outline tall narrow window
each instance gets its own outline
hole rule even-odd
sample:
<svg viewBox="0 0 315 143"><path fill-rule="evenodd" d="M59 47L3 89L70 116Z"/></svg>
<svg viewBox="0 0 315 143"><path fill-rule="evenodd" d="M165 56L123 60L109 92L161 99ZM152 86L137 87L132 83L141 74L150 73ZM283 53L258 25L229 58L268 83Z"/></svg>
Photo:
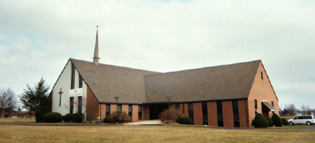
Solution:
<svg viewBox="0 0 315 143"><path fill-rule="evenodd" d="M274 107L274 102L272 100L271 103L272 107Z"/></svg>
<svg viewBox="0 0 315 143"><path fill-rule="evenodd" d="M82 88L83 86L83 79L81 75L79 75L79 88Z"/></svg>
<svg viewBox="0 0 315 143"><path fill-rule="evenodd" d="M183 112L185 115L185 103L183 103Z"/></svg>
<svg viewBox="0 0 315 143"><path fill-rule="evenodd" d="M193 105L194 104L190 103L188 105L189 110L188 108L189 112L189 116L192 120L193 121L194 121L193 114Z"/></svg>
<svg viewBox="0 0 315 143"><path fill-rule="evenodd" d="M70 97L70 113L73 113L74 103L74 97Z"/></svg>
<svg viewBox="0 0 315 143"><path fill-rule="evenodd" d="M222 106L222 101L217 101L217 114L218 126L223 126L223 121Z"/></svg>
<svg viewBox="0 0 315 143"><path fill-rule="evenodd" d="M79 96L78 99L78 113L82 113L82 96Z"/></svg>
<svg viewBox="0 0 315 143"><path fill-rule="evenodd" d="M106 104L106 116L110 115L110 104Z"/></svg>
<svg viewBox="0 0 315 143"><path fill-rule="evenodd" d="M238 101L236 100L234 101L232 101L233 112L234 122L234 127L240 127L239 115L238 108Z"/></svg>
<svg viewBox="0 0 315 143"><path fill-rule="evenodd" d="M128 105L128 115L131 120L132 118L132 105Z"/></svg>
<svg viewBox="0 0 315 143"><path fill-rule="evenodd" d="M175 109L178 109L179 111L180 107L180 104L176 103L178 104L175 104Z"/></svg>
<svg viewBox="0 0 315 143"><path fill-rule="evenodd" d="M255 110L255 114L256 116L258 112L257 107L257 100L255 98L254 103Z"/></svg>
<svg viewBox="0 0 315 143"><path fill-rule="evenodd" d="M203 123L204 125L208 125L208 115L207 106L207 102L202 102L202 107L203 119Z"/></svg>
<svg viewBox="0 0 315 143"><path fill-rule="evenodd" d="M71 77L71 89L74 89L75 87L75 68L74 64L72 64Z"/></svg>
<svg viewBox="0 0 315 143"><path fill-rule="evenodd" d="M117 106L117 111L122 111L122 106L123 105L119 104Z"/></svg>
<svg viewBox="0 0 315 143"><path fill-rule="evenodd" d="M261 78L263 81L263 72L261 72Z"/></svg>
<svg viewBox="0 0 315 143"><path fill-rule="evenodd" d="M139 105L138 108L138 118L139 120L142 119L142 105Z"/></svg>

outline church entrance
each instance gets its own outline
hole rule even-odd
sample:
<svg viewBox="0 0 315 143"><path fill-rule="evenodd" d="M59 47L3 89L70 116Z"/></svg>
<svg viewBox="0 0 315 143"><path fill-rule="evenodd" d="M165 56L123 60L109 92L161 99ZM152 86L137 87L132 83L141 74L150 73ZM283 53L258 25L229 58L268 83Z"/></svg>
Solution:
<svg viewBox="0 0 315 143"><path fill-rule="evenodd" d="M164 104L151 104L150 107L150 119L158 119L160 114L165 110L168 109L168 104L166 103Z"/></svg>

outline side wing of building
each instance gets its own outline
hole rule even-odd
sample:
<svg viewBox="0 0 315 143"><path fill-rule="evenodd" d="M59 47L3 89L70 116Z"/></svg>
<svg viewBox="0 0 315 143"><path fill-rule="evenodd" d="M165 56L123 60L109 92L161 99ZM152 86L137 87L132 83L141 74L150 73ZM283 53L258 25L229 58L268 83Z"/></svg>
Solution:
<svg viewBox="0 0 315 143"><path fill-rule="evenodd" d="M248 101L248 110L249 126L257 113L261 113L262 114L271 116L274 113L279 115L279 108L278 99L272 85L268 75L262 63L261 61L258 67L252 87L249 94Z"/></svg>

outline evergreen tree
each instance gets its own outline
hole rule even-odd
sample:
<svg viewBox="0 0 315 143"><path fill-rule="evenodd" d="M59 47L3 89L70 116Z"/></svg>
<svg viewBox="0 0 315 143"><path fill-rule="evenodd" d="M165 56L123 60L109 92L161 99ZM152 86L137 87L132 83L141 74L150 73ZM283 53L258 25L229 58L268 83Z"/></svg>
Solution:
<svg viewBox="0 0 315 143"><path fill-rule="evenodd" d="M24 89L24 93L21 95L20 99L24 106L23 107L27 109L31 112L35 113L36 118L36 122L42 122L42 116L49 111L49 107L48 94L49 87L45 85L45 82L43 78L41 78L41 80L36 84L34 88L32 88L28 85L27 84L27 89Z"/></svg>

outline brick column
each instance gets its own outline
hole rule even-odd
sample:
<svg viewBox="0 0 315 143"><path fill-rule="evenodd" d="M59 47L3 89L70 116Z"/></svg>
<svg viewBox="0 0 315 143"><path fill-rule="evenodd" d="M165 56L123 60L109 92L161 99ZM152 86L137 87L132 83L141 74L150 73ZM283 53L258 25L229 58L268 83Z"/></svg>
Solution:
<svg viewBox="0 0 315 143"><path fill-rule="evenodd" d="M232 105L232 101L222 101L222 107L223 119L223 123L224 127L234 127L233 109Z"/></svg>
<svg viewBox="0 0 315 143"><path fill-rule="evenodd" d="M238 100L238 107L239 117L240 123L240 127L248 127L247 117L246 112L247 114L246 105L247 107L246 102L246 100Z"/></svg>
<svg viewBox="0 0 315 143"><path fill-rule="evenodd" d="M218 126L217 115L217 106L216 102L207 102L208 118L208 126Z"/></svg>
<svg viewBox="0 0 315 143"><path fill-rule="evenodd" d="M193 103L193 110L194 124L197 125L203 125L202 109L202 104L199 102L195 103Z"/></svg>
<svg viewBox="0 0 315 143"><path fill-rule="evenodd" d="M138 105L132 105L132 121L138 121Z"/></svg>

